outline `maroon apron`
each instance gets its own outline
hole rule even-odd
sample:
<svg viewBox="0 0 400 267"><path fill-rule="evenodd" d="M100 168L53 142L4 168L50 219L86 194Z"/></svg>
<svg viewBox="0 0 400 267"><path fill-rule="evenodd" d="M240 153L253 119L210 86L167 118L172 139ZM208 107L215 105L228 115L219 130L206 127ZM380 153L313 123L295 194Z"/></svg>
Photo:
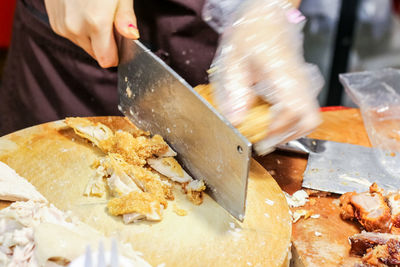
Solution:
<svg viewBox="0 0 400 267"><path fill-rule="evenodd" d="M88 54L68 40L57 35L51 30L45 11L43 0L18 0L14 21L12 41L10 47L0 90L0 136L16 130L37 124L60 119L71 116L121 115L118 110L117 81L116 68L102 69ZM207 75L206 71L210 65L216 48L218 35L201 20L201 10L205 0L135 0L135 9L142 42L147 45L159 56L193 86L199 84L207 82Z"/></svg>

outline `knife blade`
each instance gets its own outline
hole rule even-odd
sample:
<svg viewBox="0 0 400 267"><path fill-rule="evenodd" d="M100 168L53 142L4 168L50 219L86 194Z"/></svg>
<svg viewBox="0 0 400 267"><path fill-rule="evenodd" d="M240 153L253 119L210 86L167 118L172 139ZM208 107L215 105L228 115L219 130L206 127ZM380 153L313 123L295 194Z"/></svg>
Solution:
<svg viewBox="0 0 400 267"><path fill-rule="evenodd" d="M204 180L209 189L207 193L233 216L240 221L244 220L247 189L247 184L252 146L250 142L244 137L222 116L208 103L196 93L189 84L139 41L120 38L119 43L118 89L120 100L119 110L137 126L154 134L160 134L178 154L178 160L189 173L195 178Z"/></svg>
<svg viewBox="0 0 400 267"><path fill-rule="evenodd" d="M350 144L309 138L301 138L276 147L277 149L308 154L308 160L306 169L303 175L303 187L341 194L354 191L359 192L368 191L371 184L375 182L381 187L387 190L398 190L400 187L400 179L396 177L383 166L378 159L376 148L373 148ZM387 154L389 160L397 160L400 164L400 155Z"/></svg>

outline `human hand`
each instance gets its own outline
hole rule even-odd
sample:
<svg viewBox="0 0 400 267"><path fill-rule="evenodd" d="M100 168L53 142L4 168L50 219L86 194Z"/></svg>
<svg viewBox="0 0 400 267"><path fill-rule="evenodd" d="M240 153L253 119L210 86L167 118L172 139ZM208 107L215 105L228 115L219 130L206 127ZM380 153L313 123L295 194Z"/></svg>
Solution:
<svg viewBox="0 0 400 267"><path fill-rule="evenodd" d="M55 33L68 39L85 50L90 55L97 60L100 66L104 68L115 66L118 64L118 52L116 42L114 36L114 25L117 32L126 38L135 39L139 38L136 19L133 8L133 0L45 0L45 4L51 27Z"/></svg>
<svg viewBox="0 0 400 267"><path fill-rule="evenodd" d="M320 122L316 97L323 84L322 78L317 68L306 63L302 55L302 37L298 25L289 22L287 18L287 12L291 11L286 1L253 0L250 5L243 5L239 15L237 15L230 28L226 29L221 39L220 45L213 63L210 78L215 88L215 99L220 111L236 126L242 123L250 107L260 98L271 105L270 111L271 123L265 131L275 145L304 135L315 128Z"/></svg>

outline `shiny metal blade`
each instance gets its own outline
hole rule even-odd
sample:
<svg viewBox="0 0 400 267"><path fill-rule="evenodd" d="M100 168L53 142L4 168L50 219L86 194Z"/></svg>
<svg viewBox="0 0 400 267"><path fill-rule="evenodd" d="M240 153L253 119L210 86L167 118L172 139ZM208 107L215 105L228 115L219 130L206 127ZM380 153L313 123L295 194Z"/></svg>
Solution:
<svg viewBox="0 0 400 267"><path fill-rule="evenodd" d="M196 179L204 179L209 189L209 195L236 218L242 221L244 217L247 188L247 183L251 153L251 143L245 138L224 118L204 100L178 75L140 42L126 39L119 41L120 63L118 70L118 87L120 99L120 110L137 126L154 134L160 134L177 152L179 156L178 160L182 163L185 169Z"/></svg>
<svg viewBox="0 0 400 267"><path fill-rule="evenodd" d="M350 192L354 191L359 192L368 191L371 184L375 182L381 187L387 190L398 190L400 187L400 177L391 172L378 157L381 153L377 149L357 145L314 139L303 138L299 140L302 146L301 151L306 147L309 151L309 156L307 166L303 178L303 187L342 194L346 192ZM400 162L400 155L396 155L387 153L387 160Z"/></svg>

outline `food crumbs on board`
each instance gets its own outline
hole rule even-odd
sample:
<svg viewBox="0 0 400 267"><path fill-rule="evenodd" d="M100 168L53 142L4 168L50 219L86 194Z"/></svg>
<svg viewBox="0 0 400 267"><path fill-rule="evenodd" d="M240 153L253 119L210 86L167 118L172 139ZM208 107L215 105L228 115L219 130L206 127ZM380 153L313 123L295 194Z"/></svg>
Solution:
<svg viewBox="0 0 400 267"><path fill-rule="evenodd" d="M309 197L306 191L302 190L298 190L292 195L290 195L285 192L284 193L285 196L288 204L290 208L296 207L300 207L305 205L308 201L308 197Z"/></svg>
<svg viewBox="0 0 400 267"><path fill-rule="evenodd" d="M185 216L189 213L185 210L183 209L180 209L175 203L173 206L173 211L179 216Z"/></svg>
<svg viewBox="0 0 400 267"><path fill-rule="evenodd" d="M132 92L129 86L127 86L126 91L127 96L130 98L132 96Z"/></svg>
<svg viewBox="0 0 400 267"><path fill-rule="evenodd" d="M303 217L306 219L310 216L312 212L307 210L301 209L299 210L297 210L293 212L292 217L293 223L295 223Z"/></svg>
<svg viewBox="0 0 400 267"><path fill-rule="evenodd" d="M321 233L317 231L314 232L315 236L319 237L322 236L322 233Z"/></svg>

